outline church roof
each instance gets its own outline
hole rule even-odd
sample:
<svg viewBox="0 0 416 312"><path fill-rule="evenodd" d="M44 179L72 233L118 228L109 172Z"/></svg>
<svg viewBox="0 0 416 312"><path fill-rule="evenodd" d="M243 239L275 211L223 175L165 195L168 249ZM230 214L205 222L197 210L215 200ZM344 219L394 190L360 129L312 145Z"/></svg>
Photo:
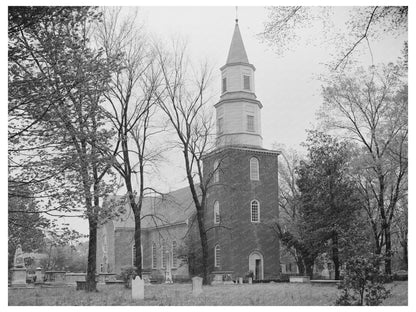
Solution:
<svg viewBox="0 0 416 312"><path fill-rule="evenodd" d="M245 63L249 64L249 63L246 51L243 42L239 28L238 23L239 22L236 22L234 32L231 43L227 59L227 64L236 63Z"/></svg>
<svg viewBox="0 0 416 312"><path fill-rule="evenodd" d="M143 229L171 225L184 222L193 214L195 210L194 205L189 187L185 187L161 196L149 197L144 197L141 212L142 218L141 225ZM110 199L118 201L120 206L124 208L120 216L117 217L112 220L115 228L134 228L134 215L124 196L112 196Z"/></svg>

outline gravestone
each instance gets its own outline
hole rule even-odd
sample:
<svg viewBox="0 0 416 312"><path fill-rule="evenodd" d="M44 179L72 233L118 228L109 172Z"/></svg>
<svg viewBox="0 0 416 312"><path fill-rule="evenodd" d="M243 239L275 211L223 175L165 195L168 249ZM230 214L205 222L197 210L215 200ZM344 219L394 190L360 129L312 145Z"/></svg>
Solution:
<svg viewBox="0 0 416 312"><path fill-rule="evenodd" d="M243 284L243 278L241 277L239 277L239 284Z"/></svg>
<svg viewBox="0 0 416 312"><path fill-rule="evenodd" d="M39 267L37 269L36 267L35 273L36 279L36 283L43 283L43 278L42 269L43 268Z"/></svg>
<svg viewBox="0 0 416 312"><path fill-rule="evenodd" d="M144 281L138 276L136 276L136 278L132 280L132 299L135 300L144 300Z"/></svg>
<svg viewBox="0 0 416 312"><path fill-rule="evenodd" d="M248 283L251 284L252 284L252 277L249 277L248 279Z"/></svg>
<svg viewBox="0 0 416 312"><path fill-rule="evenodd" d="M14 268L25 268L24 258L23 257L23 252L20 244L18 244L15 252L14 259Z"/></svg>
<svg viewBox="0 0 416 312"><path fill-rule="evenodd" d="M202 290L202 286L203 278L197 276L192 278L192 293L194 296L198 296L199 295L203 292Z"/></svg>
<svg viewBox="0 0 416 312"><path fill-rule="evenodd" d="M24 262L23 254L22 249L20 244L18 244L16 250L14 257L14 266L11 271L12 271L12 276L11 285L14 286L22 287L26 287L26 270Z"/></svg>

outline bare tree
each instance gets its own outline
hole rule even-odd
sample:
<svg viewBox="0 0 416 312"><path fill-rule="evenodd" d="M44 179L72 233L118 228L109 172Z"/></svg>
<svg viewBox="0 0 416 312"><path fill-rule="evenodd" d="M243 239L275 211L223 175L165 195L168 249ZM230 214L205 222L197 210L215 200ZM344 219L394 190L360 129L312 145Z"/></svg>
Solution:
<svg viewBox="0 0 416 312"><path fill-rule="evenodd" d="M158 69L155 65L154 54L148 40L138 24L136 11L121 18L123 10L119 8L104 9L103 24L98 30L97 41L103 47L108 58L119 57L118 70L113 74L106 97L108 102L108 117L117 132L116 144L122 148L115 155L113 166L123 178L127 193L128 202L133 212L135 221L135 231L134 236L135 246L141 246L141 226L143 198L147 193L156 191L145 185L146 168L152 167L161 156L163 149L151 144L150 138L163 131L163 127L155 124L157 111L155 94L160 85L160 74ZM142 277L142 260L141 247L136 247L135 252L136 274ZM134 178L137 173L139 177L138 185L134 186Z"/></svg>
<svg viewBox="0 0 416 312"><path fill-rule="evenodd" d="M357 180L361 187L362 194L366 204L367 214L371 223L377 248L376 252L380 254L384 244L386 254L388 258L386 262L386 273L391 274L391 227L395 214L398 202L407 196L407 172L408 168L407 147L408 126L407 121L407 93L406 70L402 65L389 65L378 68L372 68L368 71L360 69L350 74L339 74L328 79L327 86L323 89L324 101L322 116L325 124L331 129L336 129L339 134L359 143L361 148L356 166L359 172Z"/></svg>
<svg viewBox="0 0 416 312"><path fill-rule="evenodd" d="M323 44L335 42L339 45L336 58L332 62L331 68L335 70L345 67L353 54L361 44L367 44L370 54L372 54L370 40L375 40L387 33L395 35L400 33L407 32L407 26L408 6L370 6L350 7L351 17L346 21L345 30L341 33L334 33L333 29L328 22L333 9L329 7L284 6L278 7L269 7L268 21L266 22L264 32L259 35L280 53L287 48L289 44L296 42L300 36L300 31L310 26L312 21L321 21L323 25L319 33L328 34L332 37Z"/></svg>
<svg viewBox="0 0 416 312"><path fill-rule="evenodd" d="M208 188L214 174L204 176L202 167L204 158L214 146L213 133L213 120L207 109L207 99L206 95L211 73L207 64L203 65L199 72L193 72L193 76L190 76L190 67L186 58L186 45L176 40L173 45L173 52L169 53L163 51L161 47L157 47L157 56L165 87L163 92L158 93L158 101L161 108L166 114L177 137L177 147L182 150L186 176L196 211L196 217L202 252L203 283L208 285L208 252L207 231L205 224L205 216Z"/></svg>

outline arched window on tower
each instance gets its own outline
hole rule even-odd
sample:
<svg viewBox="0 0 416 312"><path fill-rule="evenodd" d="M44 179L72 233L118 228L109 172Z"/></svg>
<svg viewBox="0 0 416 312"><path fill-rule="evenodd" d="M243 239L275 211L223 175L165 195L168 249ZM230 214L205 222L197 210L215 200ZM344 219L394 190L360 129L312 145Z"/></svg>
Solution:
<svg viewBox="0 0 416 312"><path fill-rule="evenodd" d="M219 224L220 222L220 211L219 202L217 201L215 201L214 206L214 224Z"/></svg>
<svg viewBox="0 0 416 312"><path fill-rule="evenodd" d="M214 183L218 183L219 181L219 162L220 161L216 160L214 162Z"/></svg>
<svg viewBox="0 0 416 312"><path fill-rule="evenodd" d="M260 222L260 206L258 201L257 200L253 200L250 205L251 215L251 222L255 223Z"/></svg>
<svg viewBox="0 0 416 312"><path fill-rule="evenodd" d="M215 267L220 267L221 251L220 245L218 243L215 247L214 252L215 253L214 260L215 263L214 264Z"/></svg>
<svg viewBox="0 0 416 312"><path fill-rule="evenodd" d="M250 160L250 180L253 180L258 181L259 179L259 162L257 158L253 157Z"/></svg>
<svg viewBox="0 0 416 312"><path fill-rule="evenodd" d="M222 80L222 93L225 93L227 90L227 81L226 77L223 77Z"/></svg>

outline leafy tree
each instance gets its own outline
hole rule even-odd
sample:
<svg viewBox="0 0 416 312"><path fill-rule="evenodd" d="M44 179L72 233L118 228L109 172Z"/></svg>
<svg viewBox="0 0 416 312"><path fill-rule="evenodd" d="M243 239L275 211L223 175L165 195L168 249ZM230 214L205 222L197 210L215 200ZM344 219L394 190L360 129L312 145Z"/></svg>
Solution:
<svg viewBox="0 0 416 312"><path fill-rule="evenodd" d="M344 277L338 288L342 291L336 301L336 305L372 305L370 306L378 305L385 299L391 295L390 291L385 289L384 284L386 280L386 277L380 268L382 257L379 255L374 255L368 258L360 256L357 256L349 260L346 264L346 269L344 273Z"/></svg>
<svg viewBox="0 0 416 312"><path fill-rule="evenodd" d="M64 7L49 14L30 27L21 30L18 36L13 37L12 50L22 51L20 55L13 52L12 73L23 82L16 86L17 95L22 94L24 99L30 99L32 93L38 101L44 101L42 106L26 105L23 110L25 114L41 121L43 127L34 132L34 140L47 140L48 149L30 155L37 154L35 158L41 165L36 168L34 175L45 172L49 173L51 168L55 178L47 195L50 199L44 206L57 206L72 212L79 210L89 221L89 240L87 282L87 291L95 290L96 235L98 223L108 215L100 206L100 199L112 190L112 181L104 180L104 176L110 172L112 159L106 154L100 153L105 148L111 146L110 141L113 134L110 128L105 126L105 115L101 103L113 64L112 60L104 58L101 51L91 48L89 41L89 28L100 17L93 8L85 7ZM13 100L19 105L18 96L14 96Z"/></svg>
<svg viewBox="0 0 416 312"><path fill-rule="evenodd" d="M353 142L358 142L360 149L353 166L355 170L354 174L356 182L360 187L361 195L372 230L377 253L381 253L384 246L386 255L392 253L391 226L397 209L397 205L400 200L407 200L407 183L408 161L407 151L408 147L407 88L407 55L405 51L404 60L400 60L398 63L372 67L367 70L360 68L350 73L335 74L327 79L326 84L323 90L324 102L321 118L325 126ZM391 260L387 258L386 272L391 275Z"/></svg>
<svg viewBox="0 0 416 312"><path fill-rule="evenodd" d="M21 197L10 197L8 203L8 266L10 269L13 265L14 255L17 245L20 244L24 252L33 252L37 251L43 247L45 238L44 231L51 226L51 221L40 214L38 212L33 198Z"/></svg>
<svg viewBox="0 0 416 312"><path fill-rule="evenodd" d="M349 177L348 167L350 158L348 145L344 142L340 142L334 138L321 132L310 131L305 145L308 149L307 160L301 161L297 170L298 176L297 183L300 193L301 208L300 214L308 236L314 241L319 252L323 252L326 241L331 241L330 247L335 270L335 280L340 278L340 251L343 242L348 242L349 230L359 216L357 212L362 207L354 183Z"/></svg>

